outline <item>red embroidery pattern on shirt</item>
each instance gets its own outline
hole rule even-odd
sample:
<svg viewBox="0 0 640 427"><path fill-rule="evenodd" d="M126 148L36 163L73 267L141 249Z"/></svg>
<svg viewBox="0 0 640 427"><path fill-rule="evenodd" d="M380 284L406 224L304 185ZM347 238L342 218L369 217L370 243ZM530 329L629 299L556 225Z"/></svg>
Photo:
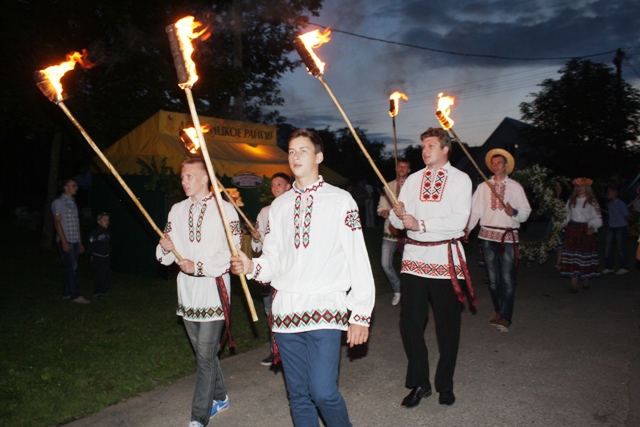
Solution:
<svg viewBox="0 0 640 427"><path fill-rule="evenodd" d="M323 309L317 309L303 312L283 315L282 314L274 315L273 320L274 324L277 329L293 329L301 326L320 325L332 324L342 326L348 326L348 313L337 310Z"/></svg>
<svg viewBox="0 0 640 427"><path fill-rule="evenodd" d="M260 274L262 268L260 264L256 264L254 271L255 271L253 279L257 281L258 281L257 279Z"/></svg>
<svg viewBox="0 0 640 427"><path fill-rule="evenodd" d="M189 210L189 216L188 220L189 230L189 238L190 242L194 242L194 238L199 243L201 239L201 228L203 221L205 212L207 208L206 202L201 207L196 226L194 231L194 222L193 213L198 204L192 204ZM211 199L208 197L203 200Z"/></svg>
<svg viewBox="0 0 640 427"><path fill-rule="evenodd" d="M434 277L448 278L450 277L448 264L430 264L417 261L407 260L403 260L401 264L401 272L410 272L425 276ZM460 266L456 265L455 268L455 275L460 278L464 276Z"/></svg>
<svg viewBox="0 0 640 427"><path fill-rule="evenodd" d="M203 308L199 308L187 307L183 305L179 304L177 308L177 314L183 316L188 319L199 320L209 319L216 318L223 318L224 314L223 308L220 306L216 306Z"/></svg>
<svg viewBox="0 0 640 427"><path fill-rule="evenodd" d="M360 219L358 210L351 210L346 213L345 224L347 226L353 231L360 229L362 229L361 223L361 219Z"/></svg>
<svg viewBox="0 0 640 427"><path fill-rule="evenodd" d="M242 235L242 231L241 227L240 222L239 220L233 220L235 221L230 221L230 227L233 235L238 236Z"/></svg>
<svg viewBox="0 0 640 427"><path fill-rule="evenodd" d="M194 274L196 276L202 276L204 275L203 268L203 263L200 261L198 261L196 265L196 268Z"/></svg>
<svg viewBox="0 0 640 427"><path fill-rule="evenodd" d="M370 325L371 317L369 316L365 316L357 314L355 314L354 317L354 321L360 323L365 323L368 325Z"/></svg>
<svg viewBox="0 0 640 427"><path fill-rule="evenodd" d="M491 197L490 201L490 205L492 210L503 210L504 208L503 204L499 201L494 192L490 188ZM504 199L505 201L506 184L503 182L499 183L494 183L494 187L499 194L503 201ZM490 185L492 184L487 184Z"/></svg>
<svg viewBox="0 0 640 427"><path fill-rule="evenodd" d="M165 234L171 232L172 230L172 226L170 221L168 221L165 226L164 231Z"/></svg>
<svg viewBox="0 0 640 427"><path fill-rule="evenodd" d="M448 173L443 168L435 172L427 168L423 174L421 189L420 200L423 202L440 202L443 196L444 190L448 176Z"/></svg>
<svg viewBox="0 0 640 427"><path fill-rule="evenodd" d="M294 244L297 250L301 242L306 249L310 242L310 228L313 206L313 197L310 193L306 197L306 204L303 223L301 228L300 219L302 208L302 195L298 194L295 201L294 208L294 225L295 229L294 240Z"/></svg>

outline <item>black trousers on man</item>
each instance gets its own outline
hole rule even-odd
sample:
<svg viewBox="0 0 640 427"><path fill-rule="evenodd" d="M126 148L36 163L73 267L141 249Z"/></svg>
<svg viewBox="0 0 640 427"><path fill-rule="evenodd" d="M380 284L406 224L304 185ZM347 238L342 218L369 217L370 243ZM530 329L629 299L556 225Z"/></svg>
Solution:
<svg viewBox="0 0 640 427"><path fill-rule="evenodd" d="M461 304L458 300L450 279L431 279L404 273L401 277L402 306L401 311L401 328L405 350L408 358L408 365L405 386L409 388L417 387L430 388L428 352L424 336L424 332L428 321L430 303L433 310L436 334L440 355L435 376L435 388L438 393L453 391L453 379L457 358L460 334L461 314ZM465 281L460 281L460 286L465 289Z"/></svg>

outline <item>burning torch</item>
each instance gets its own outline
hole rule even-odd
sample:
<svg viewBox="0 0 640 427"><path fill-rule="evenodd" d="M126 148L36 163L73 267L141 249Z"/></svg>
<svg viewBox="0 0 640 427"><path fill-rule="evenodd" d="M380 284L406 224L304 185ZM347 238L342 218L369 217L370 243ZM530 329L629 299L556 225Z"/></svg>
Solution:
<svg viewBox="0 0 640 427"><path fill-rule="evenodd" d="M174 24L168 25L165 29L168 35L171 51L178 77L178 84L185 92L193 122L199 141L203 142L200 147L214 190L215 197L217 202L231 252L233 256L238 256L237 249L234 244L232 235L213 165L210 158L196 109L191 89L198 78L195 64L190 57L194 51L191 40L203 36L208 36L207 27L196 21L191 15L180 20ZM242 287L254 322L258 320L254 305L248 288L245 275L239 275ZM198 32L193 31L198 28L203 28Z"/></svg>
<svg viewBox="0 0 640 427"><path fill-rule="evenodd" d="M328 28L323 34L319 30L315 30L296 37L294 43L296 50L307 68L308 72L319 80L335 104L349 128L353 136L367 159L384 186L387 193L393 200L393 204L397 203L397 197L391 189L361 141L349 119L331 90L324 80L322 76L325 64L318 58L313 49L329 41L331 32Z"/></svg>
<svg viewBox="0 0 640 427"><path fill-rule="evenodd" d="M450 132L463 150L466 155L497 198L506 209L506 204L502 197L494 186L490 184L488 179L479 167L464 145L462 143L453 130L454 120L449 116L450 112L450 107L454 104L455 98L448 96L444 96L443 92L438 94L438 106L436 112L436 116L443 129Z"/></svg>
<svg viewBox="0 0 640 427"><path fill-rule="evenodd" d="M394 148L395 164L396 172L397 174L398 164L397 138L396 135L396 123L395 118L399 111L399 99L408 100L406 94L397 91L392 93L390 97L390 102L389 113L392 118L393 132Z"/></svg>
<svg viewBox="0 0 640 427"><path fill-rule="evenodd" d="M195 128L189 127L181 130L179 134L181 139L184 144L186 149L192 154L196 154L201 145L198 138ZM218 185L227 197L229 201L234 207L238 213L244 220L252 232L256 230L253 225L239 207L235 200L218 179L219 178L215 177ZM207 124L202 126L202 134L210 132L211 126ZM264 243L261 237L259 242Z"/></svg>
<svg viewBox="0 0 640 427"><path fill-rule="evenodd" d="M149 223L161 238L164 238L164 234L158 227L132 191L117 171L85 130L67 108L63 101L67 98L60 81L64 74L74 68L76 63L80 64L83 68L90 68L96 65L88 61L87 57L88 53L85 49L81 55L78 51L67 54L66 61L58 65L52 66L45 69L34 72L34 79L38 87L48 99L60 107L71 121L73 123L114 176ZM176 250L172 250L177 259L182 260L182 258Z"/></svg>

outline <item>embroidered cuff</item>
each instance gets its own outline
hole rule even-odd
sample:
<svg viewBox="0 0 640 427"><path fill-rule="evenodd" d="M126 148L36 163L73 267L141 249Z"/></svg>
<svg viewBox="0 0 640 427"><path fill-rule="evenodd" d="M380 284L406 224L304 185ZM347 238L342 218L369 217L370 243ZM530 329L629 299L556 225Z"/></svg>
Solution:
<svg viewBox="0 0 640 427"><path fill-rule="evenodd" d="M369 327L370 325L371 320L371 316L366 316L354 313L352 313L350 321L350 323L357 324L363 326Z"/></svg>

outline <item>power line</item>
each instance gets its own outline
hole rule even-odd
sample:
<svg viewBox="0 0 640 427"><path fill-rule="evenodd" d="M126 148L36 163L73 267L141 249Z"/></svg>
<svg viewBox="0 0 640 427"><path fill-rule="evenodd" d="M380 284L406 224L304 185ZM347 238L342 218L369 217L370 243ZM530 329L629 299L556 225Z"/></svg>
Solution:
<svg viewBox="0 0 640 427"><path fill-rule="evenodd" d="M388 40L366 36L338 29L332 28L331 31L348 35L368 40L407 47L417 49L446 54L459 56L508 60L531 61L566 60L570 60L576 57L539 57L535 58L529 57L510 57L494 55L474 54L450 51L426 47ZM609 54L617 52L615 50L586 55L576 56L579 58L587 58ZM330 28L317 23L309 22L309 24L325 29Z"/></svg>

